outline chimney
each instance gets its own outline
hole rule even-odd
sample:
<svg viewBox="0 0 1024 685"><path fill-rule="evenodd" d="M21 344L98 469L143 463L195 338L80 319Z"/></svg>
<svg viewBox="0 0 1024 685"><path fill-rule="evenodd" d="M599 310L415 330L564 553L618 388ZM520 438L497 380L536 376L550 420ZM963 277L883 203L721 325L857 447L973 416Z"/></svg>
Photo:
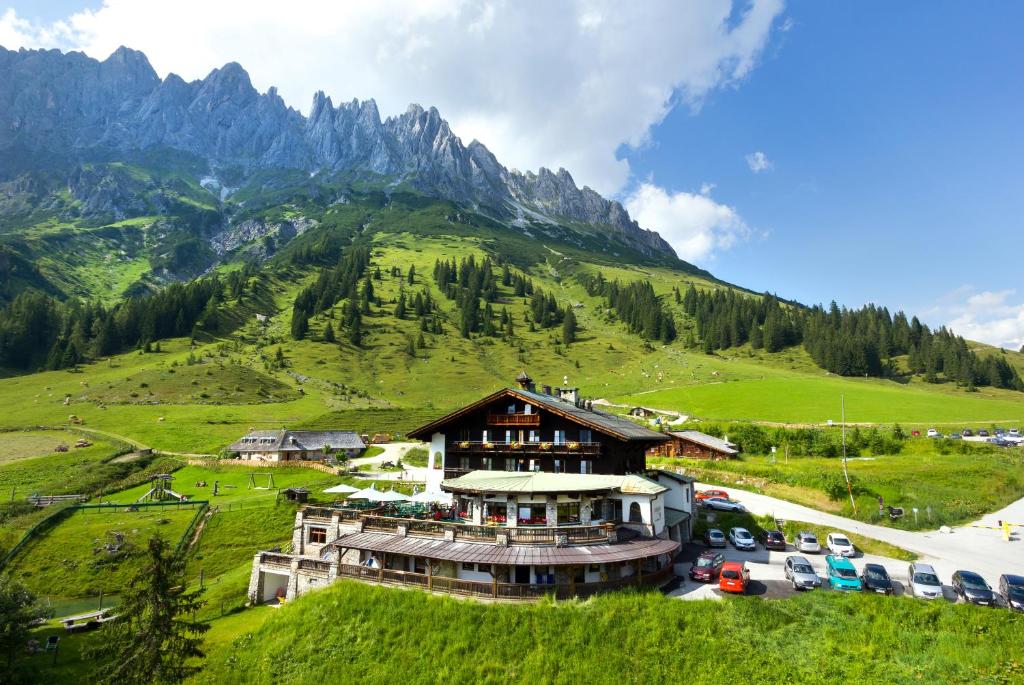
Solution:
<svg viewBox="0 0 1024 685"><path fill-rule="evenodd" d="M549 385L542 385L542 391L544 395L546 395L550 396L551 394L551 386Z"/></svg>
<svg viewBox="0 0 1024 685"><path fill-rule="evenodd" d="M516 383L521 389L533 392L535 388L533 380L523 369L515 380Z"/></svg>
<svg viewBox="0 0 1024 685"><path fill-rule="evenodd" d="M579 400L578 388L570 388L567 387L563 388L558 388L559 398L570 403L577 404Z"/></svg>

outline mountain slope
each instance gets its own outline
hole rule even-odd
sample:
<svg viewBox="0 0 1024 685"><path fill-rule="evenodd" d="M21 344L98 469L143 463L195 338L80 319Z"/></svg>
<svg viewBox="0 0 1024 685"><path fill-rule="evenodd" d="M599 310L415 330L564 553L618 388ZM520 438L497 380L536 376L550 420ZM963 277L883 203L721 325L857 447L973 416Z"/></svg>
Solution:
<svg viewBox="0 0 1024 685"><path fill-rule="evenodd" d="M261 95L253 87L245 70L234 62L212 71L205 79L187 83L173 73L161 81L143 54L123 47L101 62L77 53L0 49L0 149L9 158L21 153L34 160L93 158L144 150L169 149L193 155L209 165L209 184L222 189L238 186L267 169L293 169L327 177L406 183L421 192L465 205L515 226L579 222L600 228L611 239L648 257L674 260L675 252L657 233L640 228L619 203L605 199L589 188L578 188L568 171L528 173L507 170L478 140L465 146L435 109L411 105L405 113L382 120L373 100L335 105L322 93L315 94L308 118L287 106L273 88ZM0 179L10 184L22 173L39 168L29 163L2 165Z"/></svg>

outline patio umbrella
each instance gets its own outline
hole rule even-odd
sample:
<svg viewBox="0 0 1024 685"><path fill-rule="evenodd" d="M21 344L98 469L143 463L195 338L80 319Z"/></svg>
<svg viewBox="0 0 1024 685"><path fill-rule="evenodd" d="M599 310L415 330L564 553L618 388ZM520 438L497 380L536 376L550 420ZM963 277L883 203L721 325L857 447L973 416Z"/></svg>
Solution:
<svg viewBox="0 0 1024 685"><path fill-rule="evenodd" d="M340 484L324 490L323 491L324 493L337 494L349 494L358 492L358 489L349 485L345 484Z"/></svg>
<svg viewBox="0 0 1024 685"><path fill-rule="evenodd" d="M450 493L425 491L413 495L410 499L411 502L422 503L438 503L444 505L450 505L452 501L452 497Z"/></svg>
<svg viewBox="0 0 1024 685"><path fill-rule="evenodd" d="M395 491L392 489L378 494L377 501L386 502L409 501L410 497L404 494Z"/></svg>
<svg viewBox="0 0 1024 685"><path fill-rule="evenodd" d="M380 501L377 499L381 493L372 486L360 490L358 490L350 494L348 498L349 500L364 499L374 501Z"/></svg>

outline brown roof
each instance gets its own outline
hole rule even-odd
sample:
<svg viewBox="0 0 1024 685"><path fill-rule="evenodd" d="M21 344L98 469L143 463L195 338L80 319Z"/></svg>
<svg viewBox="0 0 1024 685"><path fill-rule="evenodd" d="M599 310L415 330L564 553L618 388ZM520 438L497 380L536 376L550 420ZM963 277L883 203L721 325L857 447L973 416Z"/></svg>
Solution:
<svg viewBox="0 0 1024 685"><path fill-rule="evenodd" d="M622 562L676 552L679 546L676 541L639 537L614 544L585 545L564 547L500 546L491 543L448 541L431 538L406 537L385 533L362 532L343 535L331 544L338 547L414 556L465 563L477 563L507 565L573 565Z"/></svg>
<svg viewBox="0 0 1024 685"><path fill-rule="evenodd" d="M587 409L557 397L515 388L504 388L408 433L407 437L428 441L440 426L465 414L485 406L502 396L513 396L541 407L577 423L626 441L664 442L670 439L664 434L639 425L625 418L593 409Z"/></svg>

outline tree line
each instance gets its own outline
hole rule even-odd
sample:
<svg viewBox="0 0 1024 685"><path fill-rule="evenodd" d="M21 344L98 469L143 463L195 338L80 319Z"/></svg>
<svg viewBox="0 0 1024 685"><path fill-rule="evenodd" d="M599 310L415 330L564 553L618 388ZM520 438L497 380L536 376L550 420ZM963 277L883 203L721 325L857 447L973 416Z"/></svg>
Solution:
<svg viewBox="0 0 1024 685"><path fill-rule="evenodd" d="M200 330L211 332L219 330L222 324L217 308L227 298L241 300L250 289L249 279L257 270L250 264L224 278L216 275L184 283L174 283L153 294L128 298L112 306L78 301L61 302L37 291L24 291L0 311L0 366L20 370L52 370L70 368L86 361L133 348L145 348L162 339L195 335Z"/></svg>
<svg viewBox="0 0 1024 685"><path fill-rule="evenodd" d="M677 335L675 320L671 312L666 309L649 281L634 281L624 285L617 280L607 281L599 272L596 276L586 276L581 280L589 295L604 297L608 306L615 314L617 318L626 324L630 332L637 334L648 340L657 340L667 344L676 339Z"/></svg>
<svg viewBox="0 0 1024 685"><path fill-rule="evenodd" d="M775 296L767 293L760 298L743 295L731 290L700 291L691 284L683 295L675 288L674 295L685 312L694 318L700 346L708 353L749 343L755 349L777 352L786 347L801 343L817 365L837 375L881 377L899 375L893 358L905 355L910 372L922 376L926 382L939 382L939 375L969 389L979 386L1024 390L1020 375L1002 356L994 354L981 357L968 347L965 340L943 327L933 331L916 317L910 319L901 311L892 316L887 308L869 305L856 309L841 308L833 301L827 310L820 305L783 307ZM697 342L688 338L688 342L696 348Z"/></svg>

